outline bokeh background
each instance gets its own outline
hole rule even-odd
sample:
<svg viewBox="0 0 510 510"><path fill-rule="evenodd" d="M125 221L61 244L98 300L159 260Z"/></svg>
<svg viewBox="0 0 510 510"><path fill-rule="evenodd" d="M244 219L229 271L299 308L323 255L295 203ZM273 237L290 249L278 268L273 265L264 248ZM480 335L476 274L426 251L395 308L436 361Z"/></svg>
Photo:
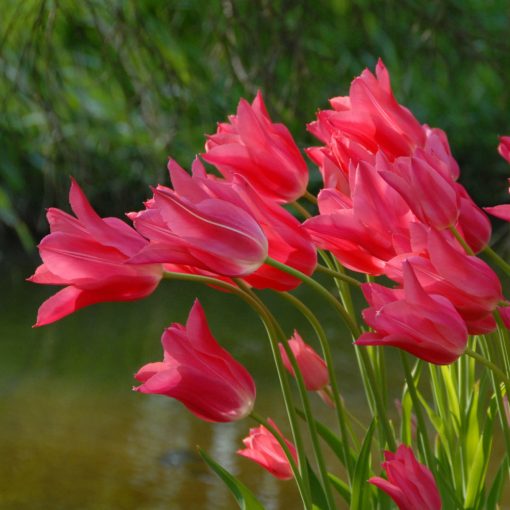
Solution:
<svg viewBox="0 0 510 510"><path fill-rule="evenodd" d="M0 13L0 397L0 509L126 509L235 508L234 502L197 459L193 445L199 442L261 495L270 509L295 508L296 492L234 456L248 423L214 426L198 423L177 402L131 394L132 375L142 364L160 358L159 335L171 321L184 321L195 294L200 295L216 336L256 375L261 413L281 416L281 403L272 391L276 381L268 363L269 352L256 318L232 298L188 285L169 285L141 303L98 305L41 330L30 330L38 305L53 291L23 282L37 264L36 242L48 231L43 210L53 205L67 210L69 175L76 177L101 215L118 215L138 209L150 193L148 185L166 181L166 162L169 154L186 167L203 148L205 135L235 110L240 97L251 99L260 88L274 120L286 122L301 148L315 143L304 127L332 96L347 94L351 79L382 57L390 72L395 96L424 123L445 129L462 171L461 181L481 206L507 201L508 165L496 154L497 135L510 134L510 2L506 0L249 0L1 0ZM342 329L333 318L318 310L336 345L336 361L344 377L345 397L363 414L353 354ZM276 309L290 332L295 325L308 331L285 307ZM319 188L318 174L312 171L311 189ZM401 378L397 368L393 373L396 389ZM506 226L500 226L498 237L507 235Z"/></svg>
<svg viewBox="0 0 510 510"><path fill-rule="evenodd" d="M373 69L379 55L389 68L396 97L411 109L421 122L445 129L462 170L462 180L479 203L486 205L505 198L505 163L496 155L497 135L510 133L510 3L506 0L412 0L390 1L368 0L169 0L3 0L0 21L0 194L0 236L10 239L13 225L25 239L30 231L36 238L45 232L44 206L65 204L70 174L78 178L99 210L118 215L138 205L148 193L147 185L165 179L165 164L169 154L186 166L203 147L205 133L214 133L216 123L235 111L239 97L252 98L260 87L273 117L288 124L300 147L315 143L305 130L305 123L313 120L316 110L327 106L327 98L347 94L350 81L366 67Z"/></svg>

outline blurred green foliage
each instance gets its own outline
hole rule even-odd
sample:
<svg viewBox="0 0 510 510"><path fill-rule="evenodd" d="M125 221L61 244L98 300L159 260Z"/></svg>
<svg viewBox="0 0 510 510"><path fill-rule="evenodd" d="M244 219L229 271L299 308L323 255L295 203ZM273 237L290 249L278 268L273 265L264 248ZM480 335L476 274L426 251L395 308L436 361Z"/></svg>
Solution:
<svg viewBox="0 0 510 510"><path fill-rule="evenodd" d="M396 98L414 111L420 121L446 129L463 173L462 180L479 204L493 204L506 200L505 175L509 174L508 166L496 153L497 135L510 133L510 36L510 3L506 0L431 0L427 2L378 0L80 0L3 0L0 18L0 152L0 238L7 239L15 230L26 245L30 241L29 231L38 236L45 231L44 208L52 205L67 208L68 175L75 176L102 215L121 215L124 211L139 209L151 183L166 182L165 169L168 154L187 168L195 154L203 150L204 134L215 132L215 123L234 111L241 95L250 99L260 87L273 118L287 123L301 147L316 143L304 129L319 107L326 107L328 97L347 93L350 81L366 67L373 68L380 55L390 70Z"/></svg>

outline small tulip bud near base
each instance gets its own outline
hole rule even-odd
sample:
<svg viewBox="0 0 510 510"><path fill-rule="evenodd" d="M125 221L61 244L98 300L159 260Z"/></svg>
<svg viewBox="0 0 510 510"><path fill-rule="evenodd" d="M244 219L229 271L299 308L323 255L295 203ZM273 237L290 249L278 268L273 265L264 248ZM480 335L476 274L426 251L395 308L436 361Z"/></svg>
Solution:
<svg viewBox="0 0 510 510"><path fill-rule="evenodd" d="M293 478L292 469L283 449L277 440L267 428L262 425L258 427L250 429L249 436L242 441L247 448L238 450L238 454L252 460L260 465L278 479L287 480ZM286 439L283 438L293 458L297 463L297 454L294 445ZM267 422L283 437L276 425L270 418Z"/></svg>
<svg viewBox="0 0 510 510"><path fill-rule="evenodd" d="M197 299L190 312L186 325L174 324L165 330L162 337L164 356L163 362L150 363L141 368L134 377L144 384L134 388L138 392L164 395L179 400L194 414L205 421L216 422L227 422L239 420L245 417L252 411L256 393L254 381L245 368L220 346L210 333L204 312Z"/></svg>
<svg viewBox="0 0 510 510"><path fill-rule="evenodd" d="M441 510L442 506L440 495L433 476L429 469L417 461L411 449L404 445L400 445L395 454L386 450L385 455L385 461L382 465L387 475L387 480L380 477L372 477L368 481L388 494L394 501L400 510Z"/></svg>

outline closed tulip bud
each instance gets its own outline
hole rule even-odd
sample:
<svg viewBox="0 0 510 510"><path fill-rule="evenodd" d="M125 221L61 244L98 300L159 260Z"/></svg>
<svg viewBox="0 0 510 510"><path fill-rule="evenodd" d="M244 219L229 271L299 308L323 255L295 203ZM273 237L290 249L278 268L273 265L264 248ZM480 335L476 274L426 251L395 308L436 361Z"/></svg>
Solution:
<svg viewBox="0 0 510 510"><path fill-rule="evenodd" d="M400 445L395 453L385 451L385 462L381 465L386 472L387 480L380 477L372 477L368 481L388 494L398 506L399 510L441 510L442 504L437 486L431 471L424 465L417 461L412 451L408 446Z"/></svg>
<svg viewBox="0 0 510 510"><path fill-rule="evenodd" d="M254 381L246 369L218 344L209 330L204 312L197 299L190 312L186 325L174 324L165 330L161 339L165 356L162 362L149 363L141 368L134 377L143 384L133 390L143 393L164 395L179 400L194 414L205 421L216 422L229 422L242 419L252 411L256 392Z"/></svg>
<svg viewBox="0 0 510 510"><path fill-rule="evenodd" d="M53 285L65 285L67 286L45 301L39 309L36 326L46 325L62 318L83 307L100 302L137 300L151 294L161 280L163 269L161 265L152 263L137 265L128 264L129 260L149 243L135 230L119 219L115 218L101 218L93 209L78 184L72 178L69 199L75 217L55 208L48 209L47 216L51 232L39 243L39 252L43 262L28 280L35 283Z"/></svg>
<svg viewBox="0 0 510 510"><path fill-rule="evenodd" d="M246 448L237 451L238 454L251 460L257 463L277 478L284 480L293 478L292 469L283 449L277 440L267 428L262 425L256 428L251 428L249 432L249 436L242 440ZM297 455L295 447L291 442L284 438L275 424L270 418L267 422L278 432L285 442L293 458L297 463Z"/></svg>

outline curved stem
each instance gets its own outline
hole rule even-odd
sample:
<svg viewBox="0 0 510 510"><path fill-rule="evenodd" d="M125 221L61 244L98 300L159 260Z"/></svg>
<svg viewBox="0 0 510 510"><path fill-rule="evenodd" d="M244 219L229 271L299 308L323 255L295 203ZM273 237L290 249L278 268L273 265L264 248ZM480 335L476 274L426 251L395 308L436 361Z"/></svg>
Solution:
<svg viewBox="0 0 510 510"><path fill-rule="evenodd" d="M357 280L343 273L334 270L317 263L316 270L329 275L344 282L348 283L359 288L362 284Z"/></svg>
<svg viewBox="0 0 510 510"><path fill-rule="evenodd" d="M507 276L510 276L510 264L509 264L503 259L493 250L488 246L487 246L483 249L483 253L485 253L501 270L505 272Z"/></svg>
<svg viewBox="0 0 510 510"><path fill-rule="evenodd" d="M236 283L256 300L265 311L275 327L280 332L281 344L291 364L297 384L310 434L317 463L323 484L328 505L332 509L334 509L334 501L329 478L325 461L323 456L318 434L310 403L308 392L306 388L302 373L294 354L288 343L288 341L281 327L276 319L260 298L249 288L245 282L235 279ZM278 348L278 356L280 356L280 352Z"/></svg>
<svg viewBox="0 0 510 510"><path fill-rule="evenodd" d="M324 330L318 319L308 307L300 300L287 292L283 292L279 294L291 303L291 304L303 314L312 326L319 340L321 346L328 370L329 379L332 391L330 396L335 404L336 412L342 440L344 464L346 467L349 477L352 478L354 468L352 462L349 446L349 437L345 407L341 399L329 344Z"/></svg>
<svg viewBox="0 0 510 510"><path fill-rule="evenodd" d="M470 348L466 348L464 352L467 355L473 358L477 361L482 364L493 372L493 374L497 376L500 380L500 381L504 383L509 390L510 388L510 380L500 368L492 362L487 359L483 356L472 350Z"/></svg>
<svg viewBox="0 0 510 510"><path fill-rule="evenodd" d="M313 279L301 272L269 257L266 257L265 263L282 271L292 275L299 279L304 283L311 287L319 293L338 311L355 338L357 338L360 334L359 328L351 316L337 299L333 296L321 285Z"/></svg>
<svg viewBox="0 0 510 510"><path fill-rule="evenodd" d="M291 202L290 205L299 213L305 218L309 219L313 215L304 207L296 201L295 202Z"/></svg>
<svg viewBox="0 0 510 510"><path fill-rule="evenodd" d="M459 243L463 247L465 251L468 255L475 256L475 254L471 247L470 247L462 236L454 226L450 226L450 230Z"/></svg>
<svg viewBox="0 0 510 510"><path fill-rule="evenodd" d="M165 279L197 282L225 289L239 296L253 308L257 313L261 319L268 335L273 356L275 363L285 405L293 437L299 456L299 464L301 476L296 481L304 504L307 509L311 508L311 498L309 490L308 471L304 447L292 398L288 377L283 365L279 351L275 328L272 320L264 308L253 296L236 286L218 279L201 275L196 275L172 272L164 272Z"/></svg>
<svg viewBox="0 0 510 510"><path fill-rule="evenodd" d="M315 205L317 204L317 199L313 194L306 190L302 197L303 198L307 200L311 203Z"/></svg>

